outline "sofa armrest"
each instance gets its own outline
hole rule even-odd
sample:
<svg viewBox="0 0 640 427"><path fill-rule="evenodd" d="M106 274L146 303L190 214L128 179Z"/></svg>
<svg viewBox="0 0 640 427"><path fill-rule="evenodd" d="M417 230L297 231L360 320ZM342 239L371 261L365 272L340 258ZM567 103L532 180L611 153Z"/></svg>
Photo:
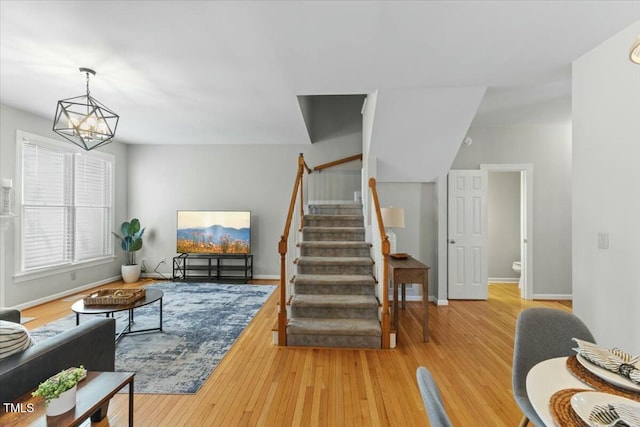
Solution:
<svg viewBox="0 0 640 427"><path fill-rule="evenodd" d="M12 322L16 323L20 323L21 318L21 314L19 310L11 308L0 307L0 320L3 320Z"/></svg>
<svg viewBox="0 0 640 427"><path fill-rule="evenodd" d="M67 368L83 365L89 371L115 371L115 320L111 318L94 318L56 336L43 341L20 353L15 354L0 361L0 404L13 401L20 396L38 386L42 381Z"/></svg>

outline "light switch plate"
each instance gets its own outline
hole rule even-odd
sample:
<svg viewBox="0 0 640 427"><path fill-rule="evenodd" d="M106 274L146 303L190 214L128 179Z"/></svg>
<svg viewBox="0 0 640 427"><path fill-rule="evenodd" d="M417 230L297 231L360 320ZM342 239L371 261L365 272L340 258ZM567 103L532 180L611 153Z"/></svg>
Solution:
<svg viewBox="0 0 640 427"><path fill-rule="evenodd" d="M608 249L609 247L609 233L599 232L598 235L598 249Z"/></svg>

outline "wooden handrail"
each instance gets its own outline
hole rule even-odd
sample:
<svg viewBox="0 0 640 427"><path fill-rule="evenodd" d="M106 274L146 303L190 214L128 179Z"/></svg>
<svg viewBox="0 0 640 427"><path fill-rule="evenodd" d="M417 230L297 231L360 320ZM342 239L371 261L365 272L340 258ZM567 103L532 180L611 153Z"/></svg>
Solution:
<svg viewBox="0 0 640 427"><path fill-rule="evenodd" d="M382 284L382 317L381 321L382 335L382 348L386 349L390 348L390 319L388 299L389 267L390 241L385 232L377 192L375 178L369 178L369 187L372 193L373 205L377 220L381 241L381 250L383 263Z"/></svg>
<svg viewBox="0 0 640 427"><path fill-rule="evenodd" d="M295 181L288 212L283 233L278 244L278 249L280 256L280 293L278 319L278 346L286 346L286 326L287 322L286 303L286 256L288 248L287 244L295 207L295 203L299 189L300 191L301 224L302 224L304 212L302 186L303 176L304 172L311 173L310 169L306 164L302 153L299 154L298 161L298 167Z"/></svg>
<svg viewBox="0 0 640 427"><path fill-rule="evenodd" d="M356 154L358 155L355 155L330 162L313 167L313 171L321 171L328 168L342 164L357 160L362 160L364 155L360 154ZM308 174L312 171L308 170Z"/></svg>
<svg viewBox="0 0 640 427"><path fill-rule="evenodd" d="M302 160L303 166L307 173L310 174L313 172L311 168L306 164L306 161L304 161L303 154L304 153L300 153L300 157L302 157Z"/></svg>

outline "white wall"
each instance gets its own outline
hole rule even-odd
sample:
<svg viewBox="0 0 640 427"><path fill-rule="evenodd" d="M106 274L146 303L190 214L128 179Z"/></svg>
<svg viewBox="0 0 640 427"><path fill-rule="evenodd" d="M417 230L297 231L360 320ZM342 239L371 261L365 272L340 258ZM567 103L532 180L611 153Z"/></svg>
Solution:
<svg viewBox="0 0 640 427"><path fill-rule="evenodd" d="M129 150L129 173L130 181L128 211L130 217L138 217L147 230L145 234L145 243L137 259L146 259L146 264L152 271L164 256L168 264L161 265L157 271L171 277L171 258L176 255L176 210L250 210L252 214L252 252L254 256L254 277L279 277L279 265L278 242L283 231L296 174L298 153L303 152L307 163L310 167L360 153L362 148L362 133L353 133L310 145L130 145Z"/></svg>
<svg viewBox="0 0 640 427"><path fill-rule="evenodd" d="M378 180L388 182L430 182L447 172L462 140L477 110L486 89L484 86L465 86L463 87L430 87L391 89L380 89L377 94L375 118L371 139L369 153L378 159Z"/></svg>
<svg viewBox="0 0 640 427"><path fill-rule="evenodd" d="M490 127L471 127L468 133L472 138L473 142L470 146L462 145L453 164L452 169L478 169L481 164L533 164L533 229L532 233L533 245L533 298L568 298L571 294L571 129L569 122L567 125L545 126Z"/></svg>
<svg viewBox="0 0 640 427"><path fill-rule="evenodd" d="M607 346L617 346L635 354L640 353L640 171L638 165L640 158L640 66L629 61L628 54L631 43L640 35L640 21L573 62L573 239L573 279L574 297L573 310L589 327L600 344ZM598 233L607 233L609 237L609 249L598 249Z"/></svg>
<svg viewBox="0 0 640 427"><path fill-rule="evenodd" d="M407 253L430 267L429 275L430 295L435 296L438 278L437 257L437 214L436 191L434 183L390 183L385 182L377 184L379 199L381 207L386 207L390 206L403 208L405 212L405 228L399 228L393 229L397 238L397 244L396 251ZM407 289L407 297L418 297L423 294L418 284Z"/></svg>
<svg viewBox="0 0 640 427"><path fill-rule="evenodd" d="M119 278L122 259L121 251L117 251L117 256L111 263L95 267L75 269L63 273L48 275L42 278L15 283L14 276L18 260L16 252L16 219L11 219L3 236L3 269L0 274L5 286L5 305L14 306L32 302L44 301L51 295L66 293L73 289L89 285L102 283ZM5 105L0 105L0 178L12 178L16 183L16 131L20 130L54 139L63 140L52 131L52 117L48 118L39 117ZM127 194L127 167L126 146L115 142L100 149L115 155L116 159L115 172L115 225L119 224L125 219L127 208L126 200ZM20 207L14 203L14 213L18 213ZM52 115L55 108L53 104Z"/></svg>

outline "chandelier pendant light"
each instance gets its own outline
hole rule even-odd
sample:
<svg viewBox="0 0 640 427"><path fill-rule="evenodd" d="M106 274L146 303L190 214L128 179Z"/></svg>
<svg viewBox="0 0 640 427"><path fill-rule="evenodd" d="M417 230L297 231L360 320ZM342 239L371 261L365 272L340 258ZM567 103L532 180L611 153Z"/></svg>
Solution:
<svg viewBox="0 0 640 427"><path fill-rule="evenodd" d="M53 131L75 144L88 151L111 142L115 134L119 116L90 95L89 84L89 74L96 75L95 71L88 68L80 68L79 70L86 74L86 95L69 98L58 101L53 127Z"/></svg>

